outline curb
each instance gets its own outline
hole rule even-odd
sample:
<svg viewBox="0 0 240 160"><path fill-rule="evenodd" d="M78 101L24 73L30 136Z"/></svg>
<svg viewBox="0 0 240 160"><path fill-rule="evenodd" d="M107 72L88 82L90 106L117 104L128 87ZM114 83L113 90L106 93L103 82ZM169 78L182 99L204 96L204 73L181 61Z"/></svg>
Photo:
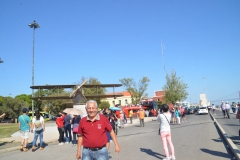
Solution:
<svg viewBox="0 0 240 160"><path fill-rule="evenodd" d="M227 143L231 151L234 155L237 160L240 160L240 151L228 136L226 132L225 131L218 122L209 111L211 117L217 126L220 131L220 132L222 135L224 139Z"/></svg>
<svg viewBox="0 0 240 160"><path fill-rule="evenodd" d="M2 149L0 150L0 154L1 154L12 151L19 150L20 146L15 146L17 147L13 147ZM57 142L57 140L50 140L52 141L50 141L45 142L45 141L43 142L47 144Z"/></svg>

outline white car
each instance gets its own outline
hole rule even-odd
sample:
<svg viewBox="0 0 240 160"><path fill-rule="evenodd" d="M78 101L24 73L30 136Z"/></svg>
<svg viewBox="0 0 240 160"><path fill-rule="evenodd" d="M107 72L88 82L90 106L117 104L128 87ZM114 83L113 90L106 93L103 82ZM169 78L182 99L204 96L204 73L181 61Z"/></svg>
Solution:
<svg viewBox="0 0 240 160"><path fill-rule="evenodd" d="M196 112L199 114L208 114L208 108L206 107L199 107L198 111Z"/></svg>

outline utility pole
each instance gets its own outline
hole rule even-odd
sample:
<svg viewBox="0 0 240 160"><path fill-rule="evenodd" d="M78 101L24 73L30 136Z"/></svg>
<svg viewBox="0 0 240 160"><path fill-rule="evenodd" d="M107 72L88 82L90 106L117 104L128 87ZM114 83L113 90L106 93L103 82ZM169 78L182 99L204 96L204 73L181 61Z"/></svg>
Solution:
<svg viewBox="0 0 240 160"><path fill-rule="evenodd" d="M32 86L34 86L34 47L35 33L35 29L40 28L39 24L34 20L33 22L28 25L30 28L33 28L33 42L32 57ZM32 100L32 119L34 115L34 100ZM32 99L34 96L34 89L32 89Z"/></svg>

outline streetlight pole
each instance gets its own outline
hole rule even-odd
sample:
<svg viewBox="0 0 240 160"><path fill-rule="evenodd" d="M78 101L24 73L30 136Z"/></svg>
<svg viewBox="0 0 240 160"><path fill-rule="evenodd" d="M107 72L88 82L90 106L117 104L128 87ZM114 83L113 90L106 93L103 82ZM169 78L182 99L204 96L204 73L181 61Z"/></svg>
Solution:
<svg viewBox="0 0 240 160"><path fill-rule="evenodd" d="M34 47L35 33L35 29L40 28L39 24L34 20L33 22L28 25L30 28L33 28L33 43L32 58L32 86L34 86ZM32 100L32 119L34 115L34 100ZM34 89L32 89L32 99L34 96Z"/></svg>

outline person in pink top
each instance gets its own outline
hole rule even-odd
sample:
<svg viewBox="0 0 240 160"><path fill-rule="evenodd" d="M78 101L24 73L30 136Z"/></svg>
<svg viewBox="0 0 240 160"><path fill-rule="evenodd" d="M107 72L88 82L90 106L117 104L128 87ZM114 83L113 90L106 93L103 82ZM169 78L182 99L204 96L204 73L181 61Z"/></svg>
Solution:
<svg viewBox="0 0 240 160"><path fill-rule="evenodd" d="M121 128L124 128L124 123L125 125L124 121L125 122L124 118L124 114L123 111L120 111L120 124Z"/></svg>
<svg viewBox="0 0 240 160"><path fill-rule="evenodd" d="M181 116L181 121L184 122L185 121L186 123L186 119L185 110L183 106L182 106L180 110Z"/></svg>

